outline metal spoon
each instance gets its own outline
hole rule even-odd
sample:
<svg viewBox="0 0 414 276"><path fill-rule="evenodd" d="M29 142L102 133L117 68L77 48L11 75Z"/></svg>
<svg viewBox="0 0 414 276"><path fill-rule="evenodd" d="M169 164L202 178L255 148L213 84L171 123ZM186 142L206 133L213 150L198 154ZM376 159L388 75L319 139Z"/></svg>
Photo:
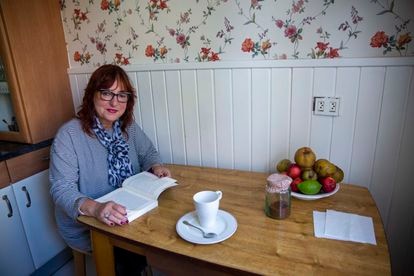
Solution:
<svg viewBox="0 0 414 276"><path fill-rule="evenodd" d="M213 238L217 236L217 234L212 232L210 232L206 233L203 229L197 226L196 226L185 220L184 219L183 223L189 226L191 226L201 231L204 238Z"/></svg>

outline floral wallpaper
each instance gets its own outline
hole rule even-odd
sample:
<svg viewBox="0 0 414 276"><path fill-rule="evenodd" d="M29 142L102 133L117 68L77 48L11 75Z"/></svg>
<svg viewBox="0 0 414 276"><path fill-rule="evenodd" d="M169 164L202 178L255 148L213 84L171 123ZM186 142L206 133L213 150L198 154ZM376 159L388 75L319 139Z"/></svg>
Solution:
<svg viewBox="0 0 414 276"><path fill-rule="evenodd" d="M112 63L121 65L159 63L208 62L250 60L343 58L397 56L414 56L413 36L414 26L412 20L414 8L414 1L409 0L170 0L60 0L62 18L71 68L87 65L97 66L108 63Z"/></svg>

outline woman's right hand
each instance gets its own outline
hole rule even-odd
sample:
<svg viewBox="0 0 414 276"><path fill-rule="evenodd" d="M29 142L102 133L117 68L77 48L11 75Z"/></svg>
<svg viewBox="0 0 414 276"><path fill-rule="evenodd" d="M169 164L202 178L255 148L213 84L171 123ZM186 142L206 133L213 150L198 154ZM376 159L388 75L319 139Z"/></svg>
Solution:
<svg viewBox="0 0 414 276"><path fill-rule="evenodd" d="M86 215L92 216L109 226L121 225L125 225L129 222L126 216L127 214L125 207L112 201L107 201L109 202L101 203L90 199L86 199L80 208L82 212Z"/></svg>

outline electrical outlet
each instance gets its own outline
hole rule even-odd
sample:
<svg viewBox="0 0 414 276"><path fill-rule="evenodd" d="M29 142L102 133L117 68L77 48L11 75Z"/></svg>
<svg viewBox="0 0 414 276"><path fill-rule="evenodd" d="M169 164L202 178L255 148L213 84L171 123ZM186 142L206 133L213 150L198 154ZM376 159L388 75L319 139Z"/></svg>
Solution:
<svg viewBox="0 0 414 276"><path fill-rule="evenodd" d="M323 112L325 107L325 103L323 99L324 98L319 98L316 102L316 108L319 112Z"/></svg>
<svg viewBox="0 0 414 276"><path fill-rule="evenodd" d="M331 97L317 96L315 97L314 98L313 107L313 111L315 115L332 116L339 116L339 110L340 98L338 97Z"/></svg>
<svg viewBox="0 0 414 276"><path fill-rule="evenodd" d="M328 108L329 112L334 113L336 112L338 104L337 99L329 99L329 103Z"/></svg>

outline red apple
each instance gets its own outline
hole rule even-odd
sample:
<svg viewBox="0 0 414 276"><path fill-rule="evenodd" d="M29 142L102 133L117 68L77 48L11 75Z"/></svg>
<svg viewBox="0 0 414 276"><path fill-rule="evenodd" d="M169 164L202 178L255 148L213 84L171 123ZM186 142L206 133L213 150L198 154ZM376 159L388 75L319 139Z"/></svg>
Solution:
<svg viewBox="0 0 414 276"><path fill-rule="evenodd" d="M290 185L291 189L291 191L295 192L299 192L299 190L297 186L300 183L304 181L299 177L297 178L296 178L292 181Z"/></svg>
<svg viewBox="0 0 414 276"><path fill-rule="evenodd" d="M336 187L336 183L335 179L329 176L328 177L322 178L318 181L322 184L322 188L324 192L328 193L333 191Z"/></svg>
<svg viewBox="0 0 414 276"><path fill-rule="evenodd" d="M287 172L287 175L293 179L295 179L301 176L301 170L300 166L295 163L294 163L290 165Z"/></svg>

